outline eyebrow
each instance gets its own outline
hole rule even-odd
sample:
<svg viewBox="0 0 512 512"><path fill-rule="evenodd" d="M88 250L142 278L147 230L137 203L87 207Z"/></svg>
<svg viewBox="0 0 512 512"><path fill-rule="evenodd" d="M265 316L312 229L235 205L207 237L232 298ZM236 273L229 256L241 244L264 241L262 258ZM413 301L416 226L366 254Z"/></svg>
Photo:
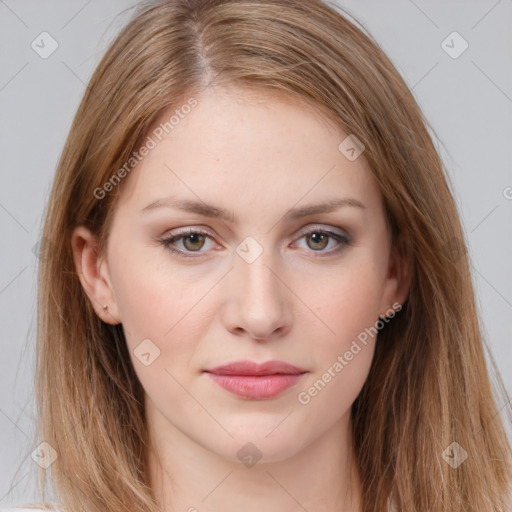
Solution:
<svg viewBox="0 0 512 512"><path fill-rule="evenodd" d="M184 211L201 215L207 217L215 217L230 222L234 222L234 217L233 213L225 209L199 201L191 200L177 200L173 198L163 198L152 202L139 211L142 213L163 207L180 209ZM292 221L316 214L325 213L329 213L343 207L354 207L362 209L367 208L359 201L352 198L336 198L323 203L289 209L282 218L287 221Z"/></svg>

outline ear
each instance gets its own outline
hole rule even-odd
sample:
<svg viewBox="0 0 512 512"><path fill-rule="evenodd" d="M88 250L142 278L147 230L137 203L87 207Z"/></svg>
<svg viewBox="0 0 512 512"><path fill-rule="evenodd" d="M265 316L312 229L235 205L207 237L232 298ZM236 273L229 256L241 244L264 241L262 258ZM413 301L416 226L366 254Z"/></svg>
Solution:
<svg viewBox="0 0 512 512"><path fill-rule="evenodd" d="M87 228L83 226L79 226L74 229L71 238L71 242L75 267L82 286L98 316L105 322L114 325L121 323L116 300L108 271L108 264L105 256L100 253L97 237ZM102 307L107 305L107 310Z"/></svg>
<svg viewBox="0 0 512 512"><path fill-rule="evenodd" d="M412 276L412 259L410 253L407 249L405 241L400 235L391 250L385 284L379 311L380 311L379 317L383 318L389 316L391 311L396 310L396 304L402 306L408 296L410 284Z"/></svg>

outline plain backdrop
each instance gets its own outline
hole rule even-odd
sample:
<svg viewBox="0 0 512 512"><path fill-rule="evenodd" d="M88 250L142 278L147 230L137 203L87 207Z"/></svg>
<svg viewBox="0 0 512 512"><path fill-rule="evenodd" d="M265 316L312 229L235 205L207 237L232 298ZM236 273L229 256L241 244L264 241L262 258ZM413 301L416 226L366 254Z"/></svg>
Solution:
<svg viewBox="0 0 512 512"><path fill-rule="evenodd" d="M0 280L0 507L36 499L35 464L31 457L35 415L33 387L36 310L37 243L40 235L42 216L57 163L74 115L92 72L109 43L130 16L132 2L117 0L102 3L98 0L0 0L0 229L1 251ZM512 391L512 269L512 66L512 0L344 0L339 2L366 26L390 57L410 87L435 131L435 142L448 169L468 241L478 302L488 342L495 356L508 391ZM52 44L59 47L45 59L40 54L52 49Z"/></svg>

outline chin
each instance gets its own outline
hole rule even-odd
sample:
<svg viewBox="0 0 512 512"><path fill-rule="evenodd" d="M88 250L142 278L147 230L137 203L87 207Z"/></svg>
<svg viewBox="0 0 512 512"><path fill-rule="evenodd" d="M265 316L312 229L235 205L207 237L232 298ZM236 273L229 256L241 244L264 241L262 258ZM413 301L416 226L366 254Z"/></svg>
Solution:
<svg viewBox="0 0 512 512"><path fill-rule="evenodd" d="M218 444L212 443L211 436L207 441L206 448L230 462L242 463L248 467L287 460L297 454L308 442L302 430L302 437L297 433L280 427L276 428L279 422L274 422L273 427L268 429L266 424L261 428L255 428L254 424L246 427L240 425L235 429L228 429L234 437L222 436Z"/></svg>

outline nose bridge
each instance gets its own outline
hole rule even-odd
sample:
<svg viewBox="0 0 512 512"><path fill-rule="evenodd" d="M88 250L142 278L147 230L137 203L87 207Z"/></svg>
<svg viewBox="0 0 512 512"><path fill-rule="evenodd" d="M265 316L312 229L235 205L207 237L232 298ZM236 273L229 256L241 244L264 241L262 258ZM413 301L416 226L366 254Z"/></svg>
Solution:
<svg viewBox="0 0 512 512"><path fill-rule="evenodd" d="M276 261L270 249L263 250L263 246L259 256L257 249L253 244L249 249L250 259L240 255L241 250L245 247L241 244L237 250L238 255L235 262L235 273L234 278L237 284L241 285L241 290L246 292L240 298L247 302L256 304L261 301L260 306L268 304L281 302L279 281L275 274Z"/></svg>
<svg viewBox="0 0 512 512"><path fill-rule="evenodd" d="M279 266L279 262L271 248L266 248L253 237L247 237L237 248L234 263L234 268L231 277L234 294L232 307L236 311L235 316L231 321L237 323L237 327L249 331L254 337L263 338L268 336L278 328L282 328L289 322L291 305L287 302L289 298L286 293L286 288L277 276Z"/></svg>

